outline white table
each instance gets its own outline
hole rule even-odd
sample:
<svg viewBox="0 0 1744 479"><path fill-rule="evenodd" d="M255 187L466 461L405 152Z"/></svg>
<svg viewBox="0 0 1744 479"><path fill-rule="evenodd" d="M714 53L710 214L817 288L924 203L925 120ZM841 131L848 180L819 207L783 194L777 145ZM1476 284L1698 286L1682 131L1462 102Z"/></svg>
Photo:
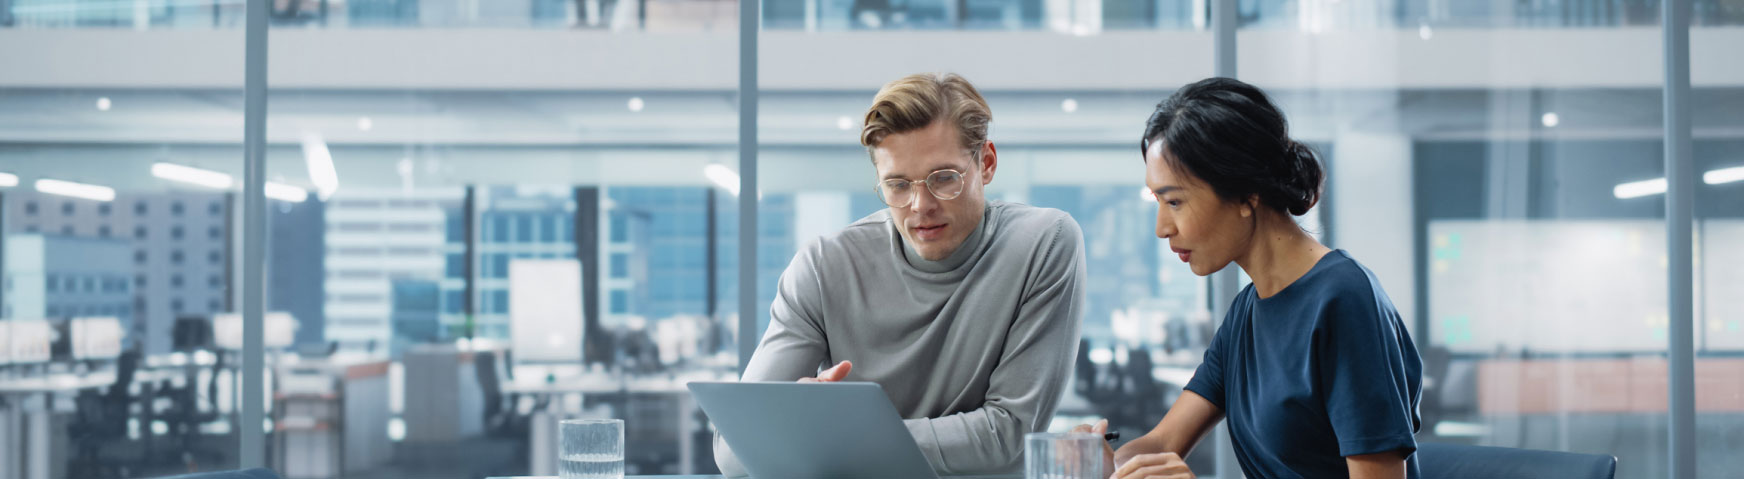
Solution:
<svg viewBox="0 0 1744 479"><path fill-rule="evenodd" d="M625 479L726 479L726 476L716 475L629 475ZM985 475L963 476L942 476L946 479L1023 479L1022 474L1010 474L1008 475ZM517 477L494 477L486 479L559 479L555 476L519 476Z"/></svg>
<svg viewBox="0 0 1744 479"><path fill-rule="evenodd" d="M694 472L695 450L688 433L695 427L693 412L695 406L686 384L695 381L729 381L737 379L730 374L702 371L674 375L624 376L599 373L590 373L558 378L548 383L544 377L517 373L517 379L504 385L502 392L547 398L548 408L534 413L529 434L529 472L538 475L556 474L559 438L558 421L581 411L570 411L562 397L571 394L587 395L648 393L676 395L678 402L677 437L679 441L680 473L687 474Z"/></svg>
<svg viewBox="0 0 1744 479"><path fill-rule="evenodd" d="M56 395L109 386L115 382L115 374L106 372L84 374L58 373L40 376L0 379L0 396L6 404L0 412L0 479L50 479L52 467L48 460L51 456L53 402ZM25 410L31 407L32 399L42 398L41 409L30 409L28 416Z"/></svg>

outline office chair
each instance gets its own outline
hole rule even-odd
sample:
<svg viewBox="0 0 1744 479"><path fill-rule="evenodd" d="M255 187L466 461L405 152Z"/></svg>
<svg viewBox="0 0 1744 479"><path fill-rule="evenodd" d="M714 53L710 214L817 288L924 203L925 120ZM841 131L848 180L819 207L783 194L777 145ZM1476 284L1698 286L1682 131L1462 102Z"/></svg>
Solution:
<svg viewBox="0 0 1744 479"><path fill-rule="evenodd" d="M161 479L282 479L279 475L269 469L261 468L244 470L199 473L166 477Z"/></svg>
<svg viewBox="0 0 1744 479"><path fill-rule="evenodd" d="M1573 479L1614 479L1617 460L1614 456L1548 451L1435 443L1419 443L1417 453L1422 479L1460 479L1475 478L1506 479L1564 478Z"/></svg>
<svg viewBox="0 0 1744 479"><path fill-rule="evenodd" d="M183 461L193 465L197 454L221 460L226 456L225 450L197 448L195 442L200 433L199 426L225 418L218 410L218 378L225 374L226 356L223 351L215 351L215 360L210 370L211 378L205 385L204 392L206 408L202 408L202 404L197 371L190 368L187 372L183 386L176 387L166 378L158 390L158 396L170 398L170 407L159 416L169 427L170 433L176 437L183 453Z"/></svg>
<svg viewBox="0 0 1744 479"><path fill-rule="evenodd" d="M1434 431L1437 424L1442 420L1447 409L1443 400L1450 386L1448 375L1452 355L1449 349L1444 346L1435 345L1423 349L1420 356L1422 363L1422 375L1431 385L1423 388L1419 408L1421 412L1421 430Z"/></svg>
<svg viewBox="0 0 1744 479"><path fill-rule="evenodd" d="M531 414L524 414L519 409L520 396L513 394L504 394L502 386L505 377L512 379L512 363L506 350L499 350L476 353L474 366L484 398L484 425L487 436L523 440L528 436L531 425ZM533 404L534 410L543 409L546 405L546 399L541 399Z"/></svg>
<svg viewBox="0 0 1744 479"><path fill-rule="evenodd" d="M100 452L110 445L126 441L131 402L130 389L143 354L136 348L124 352L117 360L116 380L108 389L100 393L94 390L83 391L75 398L76 412L72 423L68 425L68 434L75 447L75 455L69 459L68 470L69 477L121 477L125 475L121 470L128 462L124 460L105 460Z"/></svg>

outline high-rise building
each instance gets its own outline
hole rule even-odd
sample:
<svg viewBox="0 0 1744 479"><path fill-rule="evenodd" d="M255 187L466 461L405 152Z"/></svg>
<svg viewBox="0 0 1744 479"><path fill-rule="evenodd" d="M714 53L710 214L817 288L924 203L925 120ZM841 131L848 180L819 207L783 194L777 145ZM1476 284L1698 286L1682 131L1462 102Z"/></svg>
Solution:
<svg viewBox="0 0 1744 479"><path fill-rule="evenodd" d="M461 190L428 189L411 192L385 190L347 190L339 192L325 206L325 332L327 340L353 343L373 341L384 346L392 336L392 282L397 279L441 280L444 272L444 229L446 208L461 201Z"/></svg>
<svg viewBox="0 0 1744 479"><path fill-rule="evenodd" d="M572 187L494 186L479 188L476 206L478 214L477 264L475 280L477 313L473 319L473 334L477 337L507 340L509 335L509 263L517 259L543 259L576 258L574 217L576 206ZM444 286L445 297L459 299L464 293L464 277L458 262L464 260L464 237L450 244L451 264ZM459 307L447 309L457 314L445 314L445 321L452 330L464 327L465 318Z"/></svg>
<svg viewBox="0 0 1744 479"><path fill-rule="evenodd" d="M76 237L37 234L14 234L5 239L4 278L7 293L3 308L6 318L63 318L85 316L106 316L119 318L124 324L132 324L133 314L132 278L136 269L131 257L132 247L126 240Z"/></svg>
<svg viewBox="0 0 1744 479"><path fill-rule="evenodd" d="M134 321L129 334L139 335L148 353L169 352L171 345L171 329L177 316L187 314L207 315L228 310L228 201L224 193L176 192L121 194L109 202L62 197L30 191L14 191L5 195L6 229L9 234L39 234L53 237L109 239L132 247L124 259L131 265L131 308ZM102 305L78 305L79 310Z"/></svg>

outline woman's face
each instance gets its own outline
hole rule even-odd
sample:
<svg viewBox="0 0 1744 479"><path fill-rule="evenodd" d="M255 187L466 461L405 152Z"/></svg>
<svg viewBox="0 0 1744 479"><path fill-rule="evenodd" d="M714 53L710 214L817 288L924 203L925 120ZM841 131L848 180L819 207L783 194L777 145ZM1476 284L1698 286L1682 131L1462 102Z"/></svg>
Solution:
<svg viewBox="0 0 1744 479"><path fill-rule="evenodd" d="M1205 276L1223 269L1249 249L1256 224L1252 205L1224 201L1206 184L1198 178L1172 168L1164 141L1155 141L1145 153L1146 186L1155 196L1159 206L1156 223L1156 237L1168 240L1171 249L1196 275Z"/></svg>

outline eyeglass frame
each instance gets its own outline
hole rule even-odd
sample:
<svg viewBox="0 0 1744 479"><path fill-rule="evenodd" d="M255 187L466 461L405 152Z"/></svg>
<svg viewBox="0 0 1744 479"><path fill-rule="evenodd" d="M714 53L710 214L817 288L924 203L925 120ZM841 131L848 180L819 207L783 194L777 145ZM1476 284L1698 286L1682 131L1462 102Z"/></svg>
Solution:
<svg viewBox="0 0 1744 479"><path fill-rule="evenodd" d="M892 208L903 208L912 205L918 195L910 194L908 201L900 205L892 205L883 193L883 186L891 181L907 181L913 184L922 185L928 193L941 201L949 201L960 197L963 191L959 191L954 195L947 197L942 196L932 188L932 177L940 173L949 172L956 174L962 182L967 177L964 172L951 168L946 168L930 172L925 179L916 181L902 178L890 178L880 181L874 185L875 193L883 203Z"/></svg>

